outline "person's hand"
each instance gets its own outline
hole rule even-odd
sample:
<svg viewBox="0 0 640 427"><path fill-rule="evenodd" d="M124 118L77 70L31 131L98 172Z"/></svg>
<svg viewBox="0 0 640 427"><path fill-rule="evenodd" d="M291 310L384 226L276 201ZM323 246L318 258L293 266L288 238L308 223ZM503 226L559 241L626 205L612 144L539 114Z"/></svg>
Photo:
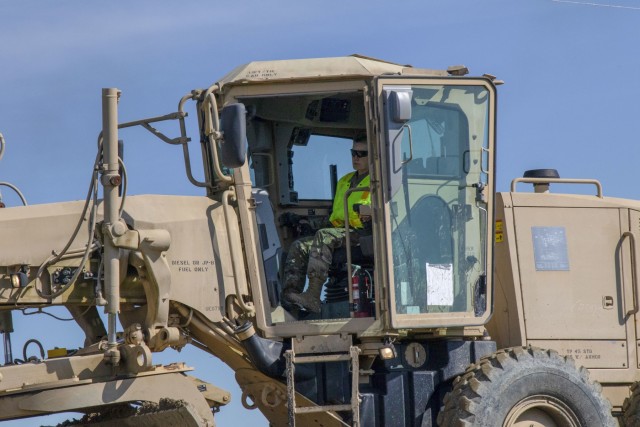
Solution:
<svg viewBox="0 0 640 427"><path fill-rule="evenodd" d="M360 221L364 223L365 222L370 222L371 220L371 215L364 215L360 214L359 217Z"/></svg>
<svg viewBox="0 0 640 427"><path fill-rule="evenodd" d="M365 205L359 204L357 207L357 211L361 222L370 222L371 220L371 208L369 205Z"/></svg>

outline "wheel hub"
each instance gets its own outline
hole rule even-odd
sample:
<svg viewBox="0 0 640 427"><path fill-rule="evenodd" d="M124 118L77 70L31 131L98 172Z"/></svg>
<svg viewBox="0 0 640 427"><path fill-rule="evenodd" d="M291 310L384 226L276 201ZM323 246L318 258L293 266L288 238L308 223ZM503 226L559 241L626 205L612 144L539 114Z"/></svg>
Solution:
<svg viewBox="0 0 640 427"><path fill-rule="evenodd" d="M580 424L575 414L568 406L558 399L551 396L538 395L525 398L512 407L504 421L503 427L580 427Z"/></svg>

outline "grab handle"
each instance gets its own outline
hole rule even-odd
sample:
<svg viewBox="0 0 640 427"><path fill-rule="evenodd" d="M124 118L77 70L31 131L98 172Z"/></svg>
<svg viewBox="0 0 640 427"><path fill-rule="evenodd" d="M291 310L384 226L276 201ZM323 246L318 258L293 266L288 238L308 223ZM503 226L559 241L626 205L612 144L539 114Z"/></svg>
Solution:
<svg viewBox="0 0 640 427"><path fill-rule="evenodd" d="M626 314L626 317L636 314L640 309L640 305L638 300L637 281L636 246L636 242L634 234L628 231L622 234L622 238L623 240L628 237L630 239L631 247L631 265L632 285L633 305L633 309L628 311Z"/></svg>

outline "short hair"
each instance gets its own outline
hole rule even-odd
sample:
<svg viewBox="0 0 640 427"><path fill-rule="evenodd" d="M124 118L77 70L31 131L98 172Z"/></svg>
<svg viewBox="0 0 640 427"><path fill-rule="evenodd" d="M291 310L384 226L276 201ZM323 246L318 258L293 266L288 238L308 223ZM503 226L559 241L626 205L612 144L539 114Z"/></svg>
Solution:
<svg viewBox="0 0 640 427"><path fill-rule="evenodd" d="M367 135L365 134L357 134L353 139L353 141L354 143L359 142L367 142Z"/></svg>

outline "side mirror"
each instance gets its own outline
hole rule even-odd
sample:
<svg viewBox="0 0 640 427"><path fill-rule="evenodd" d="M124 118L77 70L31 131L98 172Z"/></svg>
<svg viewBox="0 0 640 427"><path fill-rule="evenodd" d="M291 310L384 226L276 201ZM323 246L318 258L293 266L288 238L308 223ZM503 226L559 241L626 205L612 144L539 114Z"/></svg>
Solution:
<svg viewBox="0 0 640 427"><path fill-rule="evenodd" d="M222 109L220 121L220 129L222 133L222 139L219 145L220 159L223 165L228 168L236 168L241 166L245 163L246 157L246 110L244 104L240 103L235 103L226 106Z"/></svg>
<svg viewBox="0 0 640 427"><path fill-rule="evenodd" d="M399 91L393 90L389 92L388 102L392 120L396 123L405 123L411 119L412 112L411 99L412 95L411 91Z"/></svg>

